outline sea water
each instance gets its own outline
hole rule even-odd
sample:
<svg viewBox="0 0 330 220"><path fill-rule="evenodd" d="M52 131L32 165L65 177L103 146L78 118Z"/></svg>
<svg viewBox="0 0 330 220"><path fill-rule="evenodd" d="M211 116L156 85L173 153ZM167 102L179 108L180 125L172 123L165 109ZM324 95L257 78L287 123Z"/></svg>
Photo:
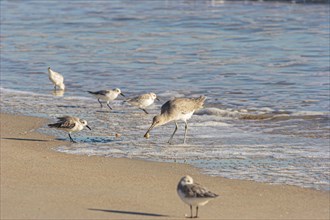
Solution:
<svg viewBox="0 0 330 220"><path fill-rule="evenodd" d="M329 4L300 4L269 2L182 1L141 1L134 2L130 1L1 1L1 111L11 113L45 117L54 123L57 116L74 115L87 120L93 131L85 130L72 135L78 144L66 144L53 149L64 153L141 159L157 161L187 163L202 169L207 174L237 179L245 179L278 184L287 184L324 190L330 189L329 110ZM172 146L166 143L175 127L173 122L152 130L150 140L142 137L151 124L154 115L159 114L161 105L173 97L195 97L206 95L205 108L196 112L189 122L187 144L183 144L184 124L180 124ZM106 106L101 109L98 101L86 92L90 90L111 89L119 87L127 98L148 92L155 92L161 100L149 108L150 115L124 102L125 98L121 97L111 103L112 112ZM67 91L55 91L47 75L48 66L64 75ZM48 128L46 124L39 131L69 141L66 133Z"/></svg>

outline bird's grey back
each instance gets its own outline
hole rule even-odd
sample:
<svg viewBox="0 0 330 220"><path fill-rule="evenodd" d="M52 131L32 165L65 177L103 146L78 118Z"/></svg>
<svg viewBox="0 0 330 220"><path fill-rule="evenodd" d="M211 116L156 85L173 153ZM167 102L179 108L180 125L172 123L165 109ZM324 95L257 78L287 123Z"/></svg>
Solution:
<svg viewBox="0 0 330 220"><path fill-rule="evenodd" d="M52 124L48 124L49 127L59 128L63 128L70 129L74 128L76 124L76 122L65 121L63 122L59 122Z"/></svg>
<svg viewBox="0 0 330 220"><path fill-rule="evenodd" d="M161 114L165 113L169 113L170 114L177 111L186 113L194 111L199 109L203 107L204 102L206 98L205 96L201 96L197 98L177 98L167 101L161 108Z"/></svg>
<svg viewBox="0 0 330 220"><path fill-rule="evenodd" d="M126 100L129 102L139 102L145 100L150 99L150 94L145 94L132 98Z"/></svg>
<svg viewBox="0 0 330 220"><path fill-rule="evenodd" d="M105 95L109 93L109 91L107 90L102 90L94 92L91 91L87 91L90 93L96 95Z"/></svg>
<svg viewBox="0 0 330 220"><path fill-rule="evenodd" d="M180 182L177 187L177 190L181 191L187 198L215 198L219 196L200 185L196 183L192 184L182 185Z"/></svg>
<svg viewBox="0 0 330 220"><path fill-rule="evenodd" d="M57 117L57 118L59 122L70 121L79 121L80 119L76 117L70 116L63 116L61 117Z"/></svg>
<svg viewBox="0 0 330 220"><path fill-rule="evenodd" d="M76 117L68 116L65 116L61 117L57 117L58 121L57 123L52 124L48 124L49 127L60 128L69 128L69 129L73 128L80 119Z"/></svg>

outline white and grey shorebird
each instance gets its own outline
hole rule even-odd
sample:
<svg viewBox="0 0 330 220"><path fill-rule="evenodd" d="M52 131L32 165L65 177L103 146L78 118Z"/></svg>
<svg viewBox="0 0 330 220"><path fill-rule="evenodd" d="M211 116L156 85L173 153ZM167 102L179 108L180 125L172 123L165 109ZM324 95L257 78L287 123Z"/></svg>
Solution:
<svg viewBox="0 0 330 220"><path fill-rule="evenodd" d="M169 140L168 141L170 144L178 128L177 120L183 120L185 123L184 143L186 143L186 138L188 127L188 125L187 120L190 119L195 111L203 107L204 102L206 98L205 96L201 96L197 98L176 98L172 100L167 101L166 103L162 105L161 110L161 114L154 117L153 120L152 124L144 136L145 138L149 138L150 134L148 133L154 128L160 126L167 123L171 121L174 121L176 126L174 131Z"/></svg>
<svg viewBox="0 0 330 220"><path fill-rule="evenodd" d="M159 97L158 99L155 93L146 93L148 94L143 94L139 96L132 98L126 100L125 102L127 102L132 105L137 107L142 110L147 114L149 114L146 110L145 108L153 104L155 100L158 100L159 102Z"/></svg>
<svg viewBox="0 0 330 220"><path fill-rule="evenodd" d="M77 117L67 116L63 116L65 117L58 117L58 122L53 124L48 124L48 126L52 128L56 128L68 132L69 137L71 142L75 143L77 142L73 140L70 134L73 132L77 132L82 130L85 126L86 127L90 130L92 129L87 125L87 121L82 119L80 119Z"/></svg>
<svg viewBox="0 0 330 220"><path fill-rule="evenodd" d="M193 207L196 207L196 214L194 218L198 218L198 210L199 206L203 206L209 202L211 200L217 197L218 197L218 195L210 191L206 188L202 186L197 183L194 183L193 178L187 175L181 178L177 186L177 192L182 201L190 206L190 210L191 214L190 218L193 218L193 211Z"/></svg>
<svg viewBox="0 0 330 220"><path fill-rule="evenodd" d="M101 90L93 92L94 91L87 91L91 94L96 97L98 101L100 104L101 108L103 107L101 102L100 100L104 101L106 102L108 107L112 110L112 108L109 104L109 103L117 98L119 94L125 97L125 96L121 91L119 88L115 88L117 89L109 90Z"/></svg>
<svg viewBox="0 0 330 220"><path fill-rule="evenodd" d="M60 90L64 90L65 88L64 82L64 78L60 73L53 71L49 66L48 68L48 72L50 81L54 84L54 87L55 91L57 86L58 88L59 86Z"/></svg>

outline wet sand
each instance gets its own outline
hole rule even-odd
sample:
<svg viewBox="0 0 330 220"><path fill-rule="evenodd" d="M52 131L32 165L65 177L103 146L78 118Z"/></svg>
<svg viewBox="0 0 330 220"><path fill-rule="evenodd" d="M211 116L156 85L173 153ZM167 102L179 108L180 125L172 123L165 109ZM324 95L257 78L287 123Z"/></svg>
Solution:
<svg viewBox="0 0 330 220"><path fill-rule="evenodd" d="M265 183L258 183L251 181L233 180L217 177L212 177L201 174L199 170L185 164L151 162L131 159L122 159L68 155L51 150L56 146L70 143L56 140L52 137L35 132L34 129L47 124L47 120L33 117L10 115L1 113L1 219L180 219L184 219L186 214L190 213L188 206L181 202L176 193L176 186L179 179L187 174L193 177L195 181L206 186L212 191L220 195L219 197L200 209L199 215L201 219L329 219L329 192L284 185L273 185Z"/></svg>

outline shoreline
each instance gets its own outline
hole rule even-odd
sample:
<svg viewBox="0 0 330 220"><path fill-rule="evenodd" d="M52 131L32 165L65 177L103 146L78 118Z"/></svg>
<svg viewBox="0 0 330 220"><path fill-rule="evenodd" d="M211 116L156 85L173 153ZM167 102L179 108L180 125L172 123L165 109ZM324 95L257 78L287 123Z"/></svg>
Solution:
<svg viewBox="0 0 330 220"><path fill-rule="evenodd" d="M285 185L275 185L245 180L234 180L221 177L213 177L201 173L199 169L189 165L166 162L153 162L136 159L116 158L67 154L55 151L51 148L67 142L55 140L53 137L38 133L33 130L47 123L47 119L1 113L1 219L158 219L185 219L184 215L189 213L189 207L180 200L176 193L176 186L180 178L185 175L191 175L195 181L203 185L220 196L205 206L200 208L200 219L329 219L330 192Z"/></svg>

